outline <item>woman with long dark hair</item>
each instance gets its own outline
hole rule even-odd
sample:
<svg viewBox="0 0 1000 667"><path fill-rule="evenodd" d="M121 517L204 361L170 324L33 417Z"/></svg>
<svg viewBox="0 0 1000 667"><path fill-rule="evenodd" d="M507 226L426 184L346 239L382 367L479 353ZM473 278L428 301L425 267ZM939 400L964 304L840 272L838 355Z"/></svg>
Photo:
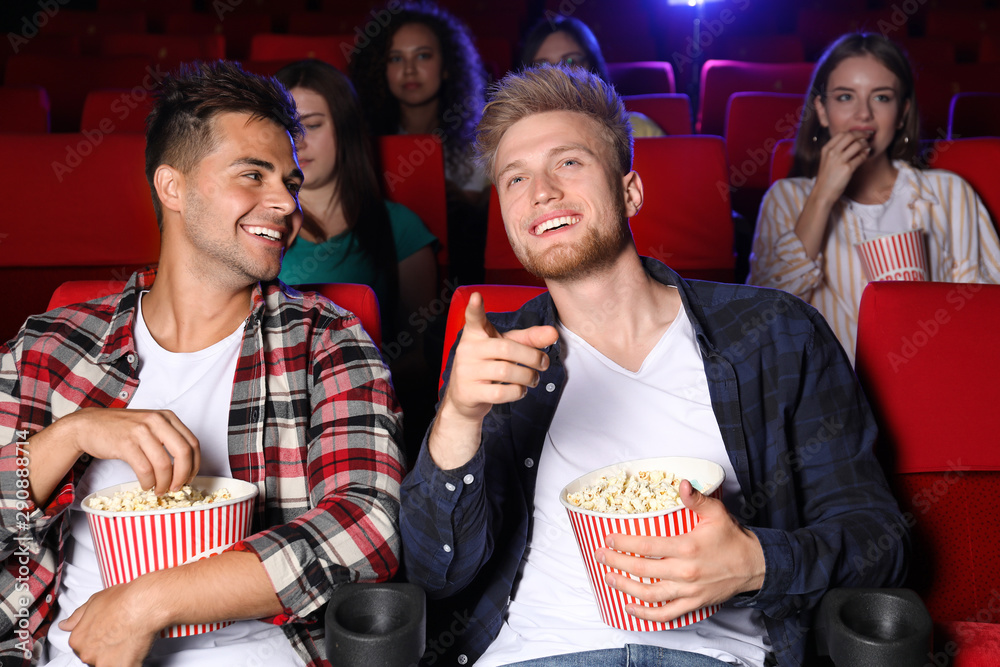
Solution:
<svg viewBox="0 0 1000 667"><path fill-rule="evenodd" d="M436 265L432 247L436 241L417 216L404 206L384 200L374 157L374 148L365 128L358 99L348 78L330 65L315 59L291 63L276 74L277 78L293 95L305 133L298 145L298 159L305 178L298 197L305 216L301 231L287 251L279 278L291 285L334 282L351 282L371 285L379 299L384 327L389 334L398 330L407 313L416 312L433 298L436 285Z"/></svg>
<svg viewBox="0 0 1000 667"><path fill-rule="evenodd" d="M795 145L795 159L791 177L777 181L767 193L762 204L753 245L749 283L787 290L812 304L823 314L852 358L855 350L858 310L863 289L869 280L856 246L882 236L920 230L926 246L930 280L957 282L1000 282L1000 244L986 208L968 183L949 171L917 169L915 162L919 147L919 117L910 63L900 48L880 34L851 33L839 38L819 60L813 75Z"/></svg>

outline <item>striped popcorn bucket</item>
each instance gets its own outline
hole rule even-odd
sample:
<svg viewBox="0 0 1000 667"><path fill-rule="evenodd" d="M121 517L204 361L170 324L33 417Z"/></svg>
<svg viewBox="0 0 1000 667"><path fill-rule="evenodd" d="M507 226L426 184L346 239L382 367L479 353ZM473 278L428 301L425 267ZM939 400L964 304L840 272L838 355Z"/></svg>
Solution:
<svg viewBox="0 0 1000 667"><path fill-rule="evenodd" d="M709 617L719 609L719 605L706 606L668 622L654 622L636 618L625 611L626 604L636 604L649 607L663 606L666 602L650 603L637 599L610 586L604 581L607 573L623 575L644 583L657 583L659 579L634 576L599 563L595 557L595 550L606 547L605 538L610 533L651 536L676 536L692 530L699 521L699 516L681 505L673 509L637 514L619 514L601 513L583 509L570 502L566 496L593 485L603 476L611 476L623 470L630 476L641 471L665 471L683 479L687 479L705 494L717 498L721 497L721 485L725 477L722 467L709 460L685 457L660 457L619 463L596 470L571 482L560 492L560 500L566 508L592 586L602 619L608 626L629 631L657 631L681 628Z"/></svg>
<svg viewBox="0 0 1000 667"><path fill-rule="evenodd" d="M868 281L929 281L925 243L925 234L923 230L912 230L907 232L883 236L855 245L861 260Z"/></svg>
<svg viewBox="0 0 1000 667"><path fill-rule="evenodd" d="M88 501L95 496L112 497L116 492L140 489L137 481L115 485L89 495L82 501L82 508L86 512L104 586L108 587L130 581L145 573L188 563L221 553L248 535L252 518L254 501L258 491L255 485L236 479L217 477L196 477L191 483L192 487L208 494L224 488L229 490L233 498L206 505L146 511L120 512L92 509ZM161 631L160 637L181 637L205 633L230 625L230 620L208 624L195 624L172 626Z"/></svg>

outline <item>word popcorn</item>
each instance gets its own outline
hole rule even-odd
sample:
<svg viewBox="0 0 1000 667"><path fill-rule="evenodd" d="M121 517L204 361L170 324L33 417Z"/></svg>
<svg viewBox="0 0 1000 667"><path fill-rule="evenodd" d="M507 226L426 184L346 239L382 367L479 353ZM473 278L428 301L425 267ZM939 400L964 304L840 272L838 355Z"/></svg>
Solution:
<svg viewBox="0 0 1000 667"><path fill-rule="evenodd" d="M227 500L232 497L228 489L223 488L211 493L206 493L200 490L194 489L189 485L184 485L180 490L166 493L158 496L151 490L132 490L116 492L113 497L101 496L96 496L90 499L89 505L92 509L116 512L141 511L149 510L172 509L210 504L220 501Z"/></svg>
<svg viewBox="0 0 1000 667"><path fill-rule="evenodd" d="M584 488L581 492L567 494L567 500L580 508L596 512L618 514L633 514L672 509L681 504L678 490L682 480L668 472L660 471L641 471L634 475L626 475L625 471L621 471L610 477L602 476L594 485Z"/></svg>

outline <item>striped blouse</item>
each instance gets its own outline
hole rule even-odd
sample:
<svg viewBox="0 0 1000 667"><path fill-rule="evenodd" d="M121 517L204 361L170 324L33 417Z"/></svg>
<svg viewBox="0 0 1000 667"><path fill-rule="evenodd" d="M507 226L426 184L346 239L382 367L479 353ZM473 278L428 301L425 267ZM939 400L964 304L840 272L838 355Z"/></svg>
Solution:
<svg viewBox="0 0 1000 667"><path fill-rule="evenodd" d="M807 301L822 313L853 360L856 343L858 313L862 293L867 282L859 256L853 246L863 240L862 222L843 196L834 206L825 242L815 260L810 259L794 230L796 223L816 179L789 178L776 181L765 195L758 218L751 256L748 283L785 290ZM953 173L941 170L918 170L898 160L894 165L899 171L893 195L907 198L904 209L912 212L907 229L925 229L931 280L945 282L1000 283L1000 245L995 228L984 205L968 183Z"/></svg>

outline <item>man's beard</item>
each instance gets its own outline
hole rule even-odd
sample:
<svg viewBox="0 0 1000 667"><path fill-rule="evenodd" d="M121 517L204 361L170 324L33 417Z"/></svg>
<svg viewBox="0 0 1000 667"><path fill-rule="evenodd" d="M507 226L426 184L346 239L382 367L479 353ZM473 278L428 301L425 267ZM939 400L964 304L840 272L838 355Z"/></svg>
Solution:
<svg viewBox="0 0 1000 667"><path fill-rule="evenodd" d="M610 227L599 224L589 224L583 239L577 244L557 244L537 254L512 243L516 256L528 272L544 280L563 281L589 276L614 263L622 251L632 240L628 226L624 198L624 187L620 179L612 178L610 183L615 202L615 217L618 224Z"/></svg>

